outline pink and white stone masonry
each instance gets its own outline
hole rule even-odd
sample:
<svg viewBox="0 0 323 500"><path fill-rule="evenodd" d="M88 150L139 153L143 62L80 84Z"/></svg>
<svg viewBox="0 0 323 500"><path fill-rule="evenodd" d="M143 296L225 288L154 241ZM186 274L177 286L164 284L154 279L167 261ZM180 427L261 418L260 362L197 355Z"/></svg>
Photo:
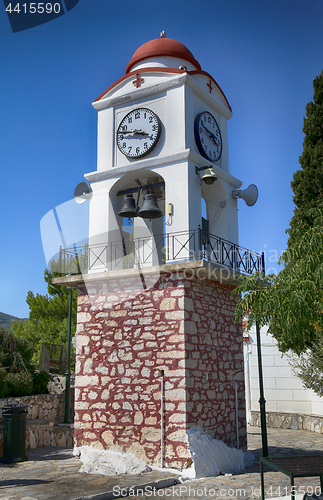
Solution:
<svg viewBox="0 0 323 500"><path fill-rule="evenodd" d="M234 314L237 298L229 295L234 286L196 277L186 278L182 272L173 276L166 273L156 277L156 283L151 288L143 289L140 276L102 280L86 286L79 285L78 310L75 411L75 445L131 452L148 463L160 465L161 441L161 370L164 370L164 465L182 468L190 457L186 431L191 427L198 425L230 446L237 446L235 391L234 379L238 388L238 420L240 448L246 447L246 428L242 345L243 341L241 324L234 324Z"/></svg>

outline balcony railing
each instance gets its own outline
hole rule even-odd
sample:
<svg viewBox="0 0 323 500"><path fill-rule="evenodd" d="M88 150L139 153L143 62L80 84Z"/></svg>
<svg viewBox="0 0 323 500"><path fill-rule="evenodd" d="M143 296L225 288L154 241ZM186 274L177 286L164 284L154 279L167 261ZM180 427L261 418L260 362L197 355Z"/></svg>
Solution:
<svg viewBox="0 0 323 500"><path fill-rule="evenodd" d="M59 259L59 275L85 274L95 271L108 271L141 267L199 260L203 260L223 266L241 274L251 274L256 271L264 271L264 255L248 250L233 243L211 234L204 234L200 228L196 230L186 231L156 236L151 235L134 239L130 234L124 234L124 240L64 249L60 248Z"/></svg>

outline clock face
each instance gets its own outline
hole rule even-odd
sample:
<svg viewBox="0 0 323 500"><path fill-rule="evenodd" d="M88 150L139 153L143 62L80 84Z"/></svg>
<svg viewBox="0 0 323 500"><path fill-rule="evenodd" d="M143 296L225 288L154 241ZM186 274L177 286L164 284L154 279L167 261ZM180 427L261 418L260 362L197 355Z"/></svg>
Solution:
<svg viewBox="0 0 323 500"><path fill-rule="evenodd" d="M131 111L123 118L117 130L116 137L118 148L125 156L132 158L137 158L142 157L151 152L156 145L159 139L161 131L161 123L159 117L152 111L146 108L139 108Z"/></svg>
<svg viewBox="0 0 323 500"><path fill-rule="evenodd" d="M194 124L194 133L197 146L201 155L209 160L213 162L217 161L221 157L222 149L222 139L219 127L216 120L211 113L205 111L205 112L200 113L196 116Z"/></svg>

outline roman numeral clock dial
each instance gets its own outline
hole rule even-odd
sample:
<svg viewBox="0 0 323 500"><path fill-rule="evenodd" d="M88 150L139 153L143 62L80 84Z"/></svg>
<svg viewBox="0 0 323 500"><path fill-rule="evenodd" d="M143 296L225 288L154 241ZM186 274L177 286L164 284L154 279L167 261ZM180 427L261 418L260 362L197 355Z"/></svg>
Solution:
<svg viewBox="0 0 323 500"><path fill-rule="evenodd" d="M161 123L159 117L152 111L146 108L139 108L131 111L124 117L118 127L116 135L117 145L122 154L130 158L139 158L144 156L151 152L156 145L159 139L161 131Z"/></svg>
<svg viewBox="0 0 323 500"><path fill-rule="evenodd" d="M220 159L222 152L222 139L220 130L216 120L211 113L205 111L205 112L200 113L196 116L194 124L194 133L197 146L199 151L202 156L211 161L214 162Z"/></svg>

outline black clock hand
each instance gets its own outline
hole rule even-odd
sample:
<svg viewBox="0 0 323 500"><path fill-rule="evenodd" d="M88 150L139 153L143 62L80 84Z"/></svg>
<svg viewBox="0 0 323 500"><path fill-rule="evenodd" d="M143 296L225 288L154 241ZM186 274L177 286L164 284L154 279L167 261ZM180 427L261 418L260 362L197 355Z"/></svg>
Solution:
<svg viewBox="0 0 323 500"><path fill-rule="evenodd" d="M212 133L211 132L210 136L214 142L217 147L219 146L219 144L217 140L216 139L215 135Z"/></svg>
<svg viewBox="0 0 323 500"><path fill-rule="evenodd" d="M140 129L134 129L136 130L132 130L118 131L118 134L126 135L127 134L148 136L151 135L147 133Z"/></svg>
<svg viewBox="0 0 323 500"><path fill-rule="evenodd" d="M134 134L146 136L149 136L150 134L146 132L141 129L137 130L134 130L134 132L133 130Z"/></svg>
<svg viewBox="0 0 323 500"><path fill-rule="evenodd" d="M214 134L206 128L204 124L203 123L201 124L210 137L216 145L217 146L219 145Z"/></svg>

